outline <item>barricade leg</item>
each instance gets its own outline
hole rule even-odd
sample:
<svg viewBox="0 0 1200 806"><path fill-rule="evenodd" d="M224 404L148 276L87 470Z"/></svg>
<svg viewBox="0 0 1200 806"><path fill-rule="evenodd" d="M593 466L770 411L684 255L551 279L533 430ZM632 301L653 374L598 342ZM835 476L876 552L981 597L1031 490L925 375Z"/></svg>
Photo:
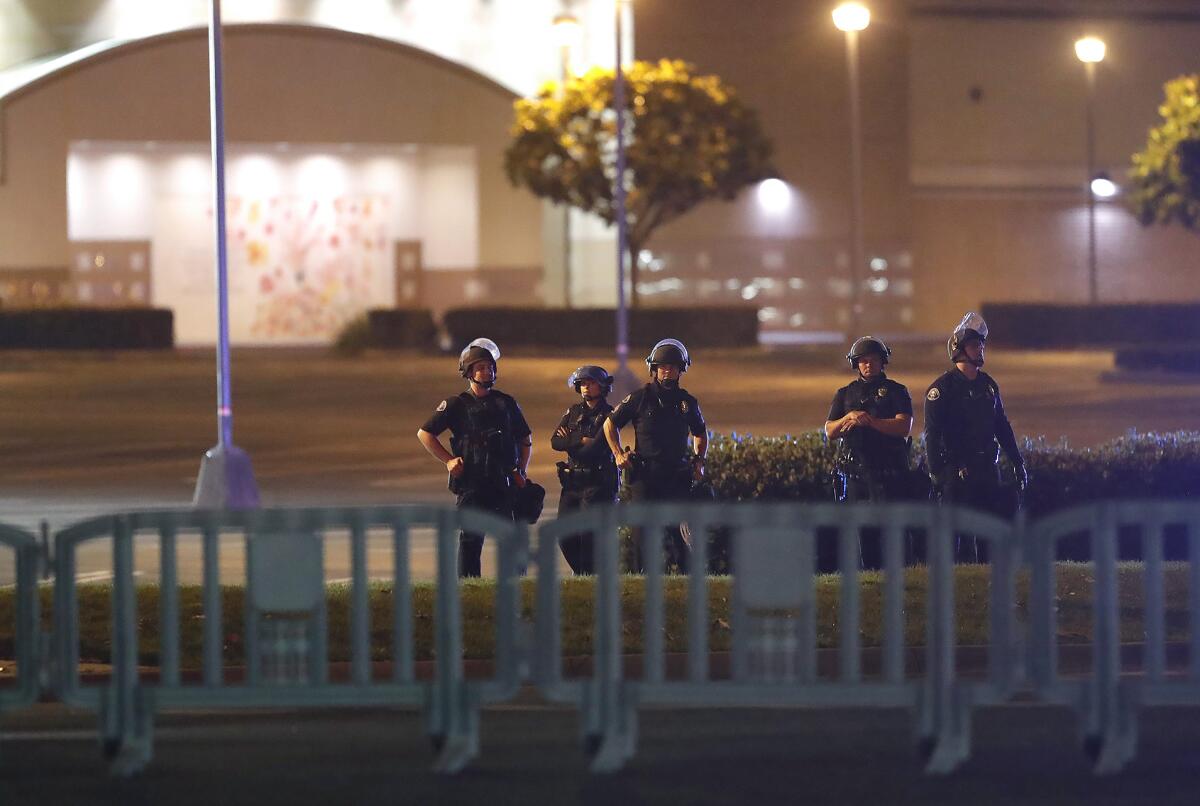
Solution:
<svg viewBox="0 0 1200 806"><path fill-rule="evenodd" d="M478 703L472 700L463 672L460 593L457 569L457 528L447 513L441 513L438 524L437 581L435 621L435 643L437 655L437 670L427 715L430 736L438 755L434 768L436 772L450 774L460 772L479 753Z"/></svg>
<svg viewBox="0 0 1200 806"><path fill-rule="evenodd" d="M619 578L617 565L618 539L611 512L606 511L597 534L597 563L593 675L585 690L583 708L584 750L592 757L591 770L595 772L611 772L620 769L632 755L636 746L636 705L629 689L623 680ZM658 533L645 529L655 540ZM658 554L648 553L651 558L658 558ZM648 573L659 566L649 566Z"/></svg>
<svg viewBox="0 0 1200 806"><path fill-rule="evenodd" d="M127 704L120 701L125 700L111 688L104 692L101 703L101 737L103 753L110 763L110 773L116 777L129 777L139 773L151 762L153 751L154 706L150 692L146 688L138 687L131 691Z"/></svg>
<svg viewBox="0 0 1200 806"><path fill-rule="evenodd" d="M955 675L955 632L952 553L955 537L954 520L946 509L940 509L928 543L930 582L929 586L926 681L921 694L918 719L919 751L926 761L925 771L930 774L945 774L951 772L970 755L970 709L966 689L956 684Z"/></svg>

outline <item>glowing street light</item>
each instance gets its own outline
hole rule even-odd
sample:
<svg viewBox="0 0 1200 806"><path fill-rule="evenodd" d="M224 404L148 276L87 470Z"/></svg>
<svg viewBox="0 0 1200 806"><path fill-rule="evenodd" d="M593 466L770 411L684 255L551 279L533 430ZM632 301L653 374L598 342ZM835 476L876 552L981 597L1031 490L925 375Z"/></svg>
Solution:
<svg viewBox="0 0 1200 806"><path fill-rule="evenodd" d="M848 337L854 338L858 332L860 290L859 285L859 274L865 261L863 214L863 187L862 142L858 68L858 33L868 27L870 20L870 11L866 6L855 2L846 2L834 9L832 15L835 26L845 34L849 88L851 159L851 255L850 276L851 290L849 304Z"/></svg>
<svg viewBox="0 0 1200 806"><path fill-rule="evenodd" d="M870 12L868 8L860 3L854 2L846 2L833 9L832 16L836 28L844 32L858 32L867 28L870 21Z"/></svg>
<svg viewBox="0 0 1200 806"><path fill-rule="evenodd" d="M1094 177L1091 181L1091 193L1098 198L1106 199L1111 198L1118 193L1118 187L1112 180L1107 173L1101 172Z"/></svg>
<svg viewBox="0 0 1200 806"><path fill-rule="evenodd" d="M1095 203L1097 195L1094 181L1097 177L1095 169L1095 132L1094 117L1095 75L1096 65L1103 60L1106 54L1106 44L1097 37L1087 36L1076 41L1074 47L1077 58L1084 64L1087 84L1086 99L1086 154L1088 185L1087 190L1088 212L1088 264L1089 302L1095 305L1098 301L1098 278L1096 246L1096 226Z"/></svg>

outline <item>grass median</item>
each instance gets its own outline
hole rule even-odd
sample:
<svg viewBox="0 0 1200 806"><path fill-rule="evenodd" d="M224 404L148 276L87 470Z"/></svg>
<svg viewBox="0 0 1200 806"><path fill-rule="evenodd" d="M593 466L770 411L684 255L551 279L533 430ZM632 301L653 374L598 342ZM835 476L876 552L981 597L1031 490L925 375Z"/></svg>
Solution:
<svg viewBox="0 0 1200 806"><path fill-rule="evenodd" d="M1058 633L1061 643L1086 643L1092 639L1092 564L1060 563L1057 568ZM956 630L960 645L987 644L989 566L967 565L955 569ZM464 657L471 659L490 659L495 646L494 580L469 580L461 583ZM85 584L79 586L80 661L107 665L111 660L111 585ZM590 655L592 648L594 579L586 577L562 580L562 644L564 656ZM1118 574L1121 641L1142 641L1144 636L1143 567L1141 563L1121 563ZM204 616L200 586L180 587L181 664L185 668L200 668ZM152 667L159 663L161 628L157 585L137 587L139 663ZM730 615L733 579L716 575L707 579L709 648L712 652L729 650L731 634ZM238 585L222 587L223 659L227 665L244 665L244 589ZM392 586L375 581L369 591L371 658L380 661L392 660ZM1169 641L1187 640L1187 563L1165 564L1166 636ZM330 662L350 661L350 587L338 583L327 588ZM664 586L666 651L681 652L687 649L687 577L667 577ZM622 635L626 654L641 652L645 581L639 576L624 576L621 581ZM884 580L880 572L863 572L860 577L861 597L860 634L864 647L881 644ZM817 639L820 648L839 645L838 603L841 580L837 574L816 577ZM925 568L909 568L905 578L905 643L913 647L924 644L927 577ZM431 583L417 583L412 592L416 660L432 660L435 589ZM14 591L0 589L0 657L13 658ZM1028 621L1028 576L1022 572L1017 581L1017 619ZM534 617L535 580L522 580L522 617ZM48 587L41 590L43 629L50 629L52 599Z"/></svg>

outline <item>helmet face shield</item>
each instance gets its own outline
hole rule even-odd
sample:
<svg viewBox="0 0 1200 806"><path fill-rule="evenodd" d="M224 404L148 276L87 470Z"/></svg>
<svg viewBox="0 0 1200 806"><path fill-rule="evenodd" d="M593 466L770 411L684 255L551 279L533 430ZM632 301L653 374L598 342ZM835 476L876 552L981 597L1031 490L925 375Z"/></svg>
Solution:
<svg viewBox="0 0 1200 806"><path fill-rule="evenodd" d="M686 372L691 362L686 347L678 339L663 339L653 347L646 359L647 368L652 372L657 364L670 364L678 366L681 372Z"/></svg>
<svg viewBox="0 0 1200 806"><path fill-rule="evenodd" d="M490 361L493 367L497 367L500 356L500 350L494 341L486 338L479 338L471 342L460 354L459 367L460 374L465 378L469 379L471 366L480 361Z"/></svg>
<svg viewBox="0 0 1200 806"><path fill-rule="evenodd" d="M956 363L967 359L964 349L969 342L977 341L985 345L988 335L988 327L982 316L974 312L968 312L953 332L947 343L947 352L951 361ZM982 366L982 360L972 361L977 366Z"/></svg>

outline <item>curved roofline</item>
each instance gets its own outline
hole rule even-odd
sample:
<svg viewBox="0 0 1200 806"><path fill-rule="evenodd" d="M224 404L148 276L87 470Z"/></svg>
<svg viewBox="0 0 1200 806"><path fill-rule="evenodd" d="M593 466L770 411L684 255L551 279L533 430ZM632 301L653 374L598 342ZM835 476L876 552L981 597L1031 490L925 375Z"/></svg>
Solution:
<svg viewBox="0 0 1200 806"><path fill-rule="evenodd" d="M35 75L0 94L0 116L5 105L63 76L105 60L118 57L135 50L194 37L207 37L208 26L190 26L135 39L113 39L89 45L45 62L42 70L34 70ZM417 46L391 39L324 25L292 22L227 23L222 26L226 34L248 32L280 32L306 36L332 37L358 41L367 46L401 52L458 74L491 90L516 98L518 93L494 79L467 66Z"/></svg>

